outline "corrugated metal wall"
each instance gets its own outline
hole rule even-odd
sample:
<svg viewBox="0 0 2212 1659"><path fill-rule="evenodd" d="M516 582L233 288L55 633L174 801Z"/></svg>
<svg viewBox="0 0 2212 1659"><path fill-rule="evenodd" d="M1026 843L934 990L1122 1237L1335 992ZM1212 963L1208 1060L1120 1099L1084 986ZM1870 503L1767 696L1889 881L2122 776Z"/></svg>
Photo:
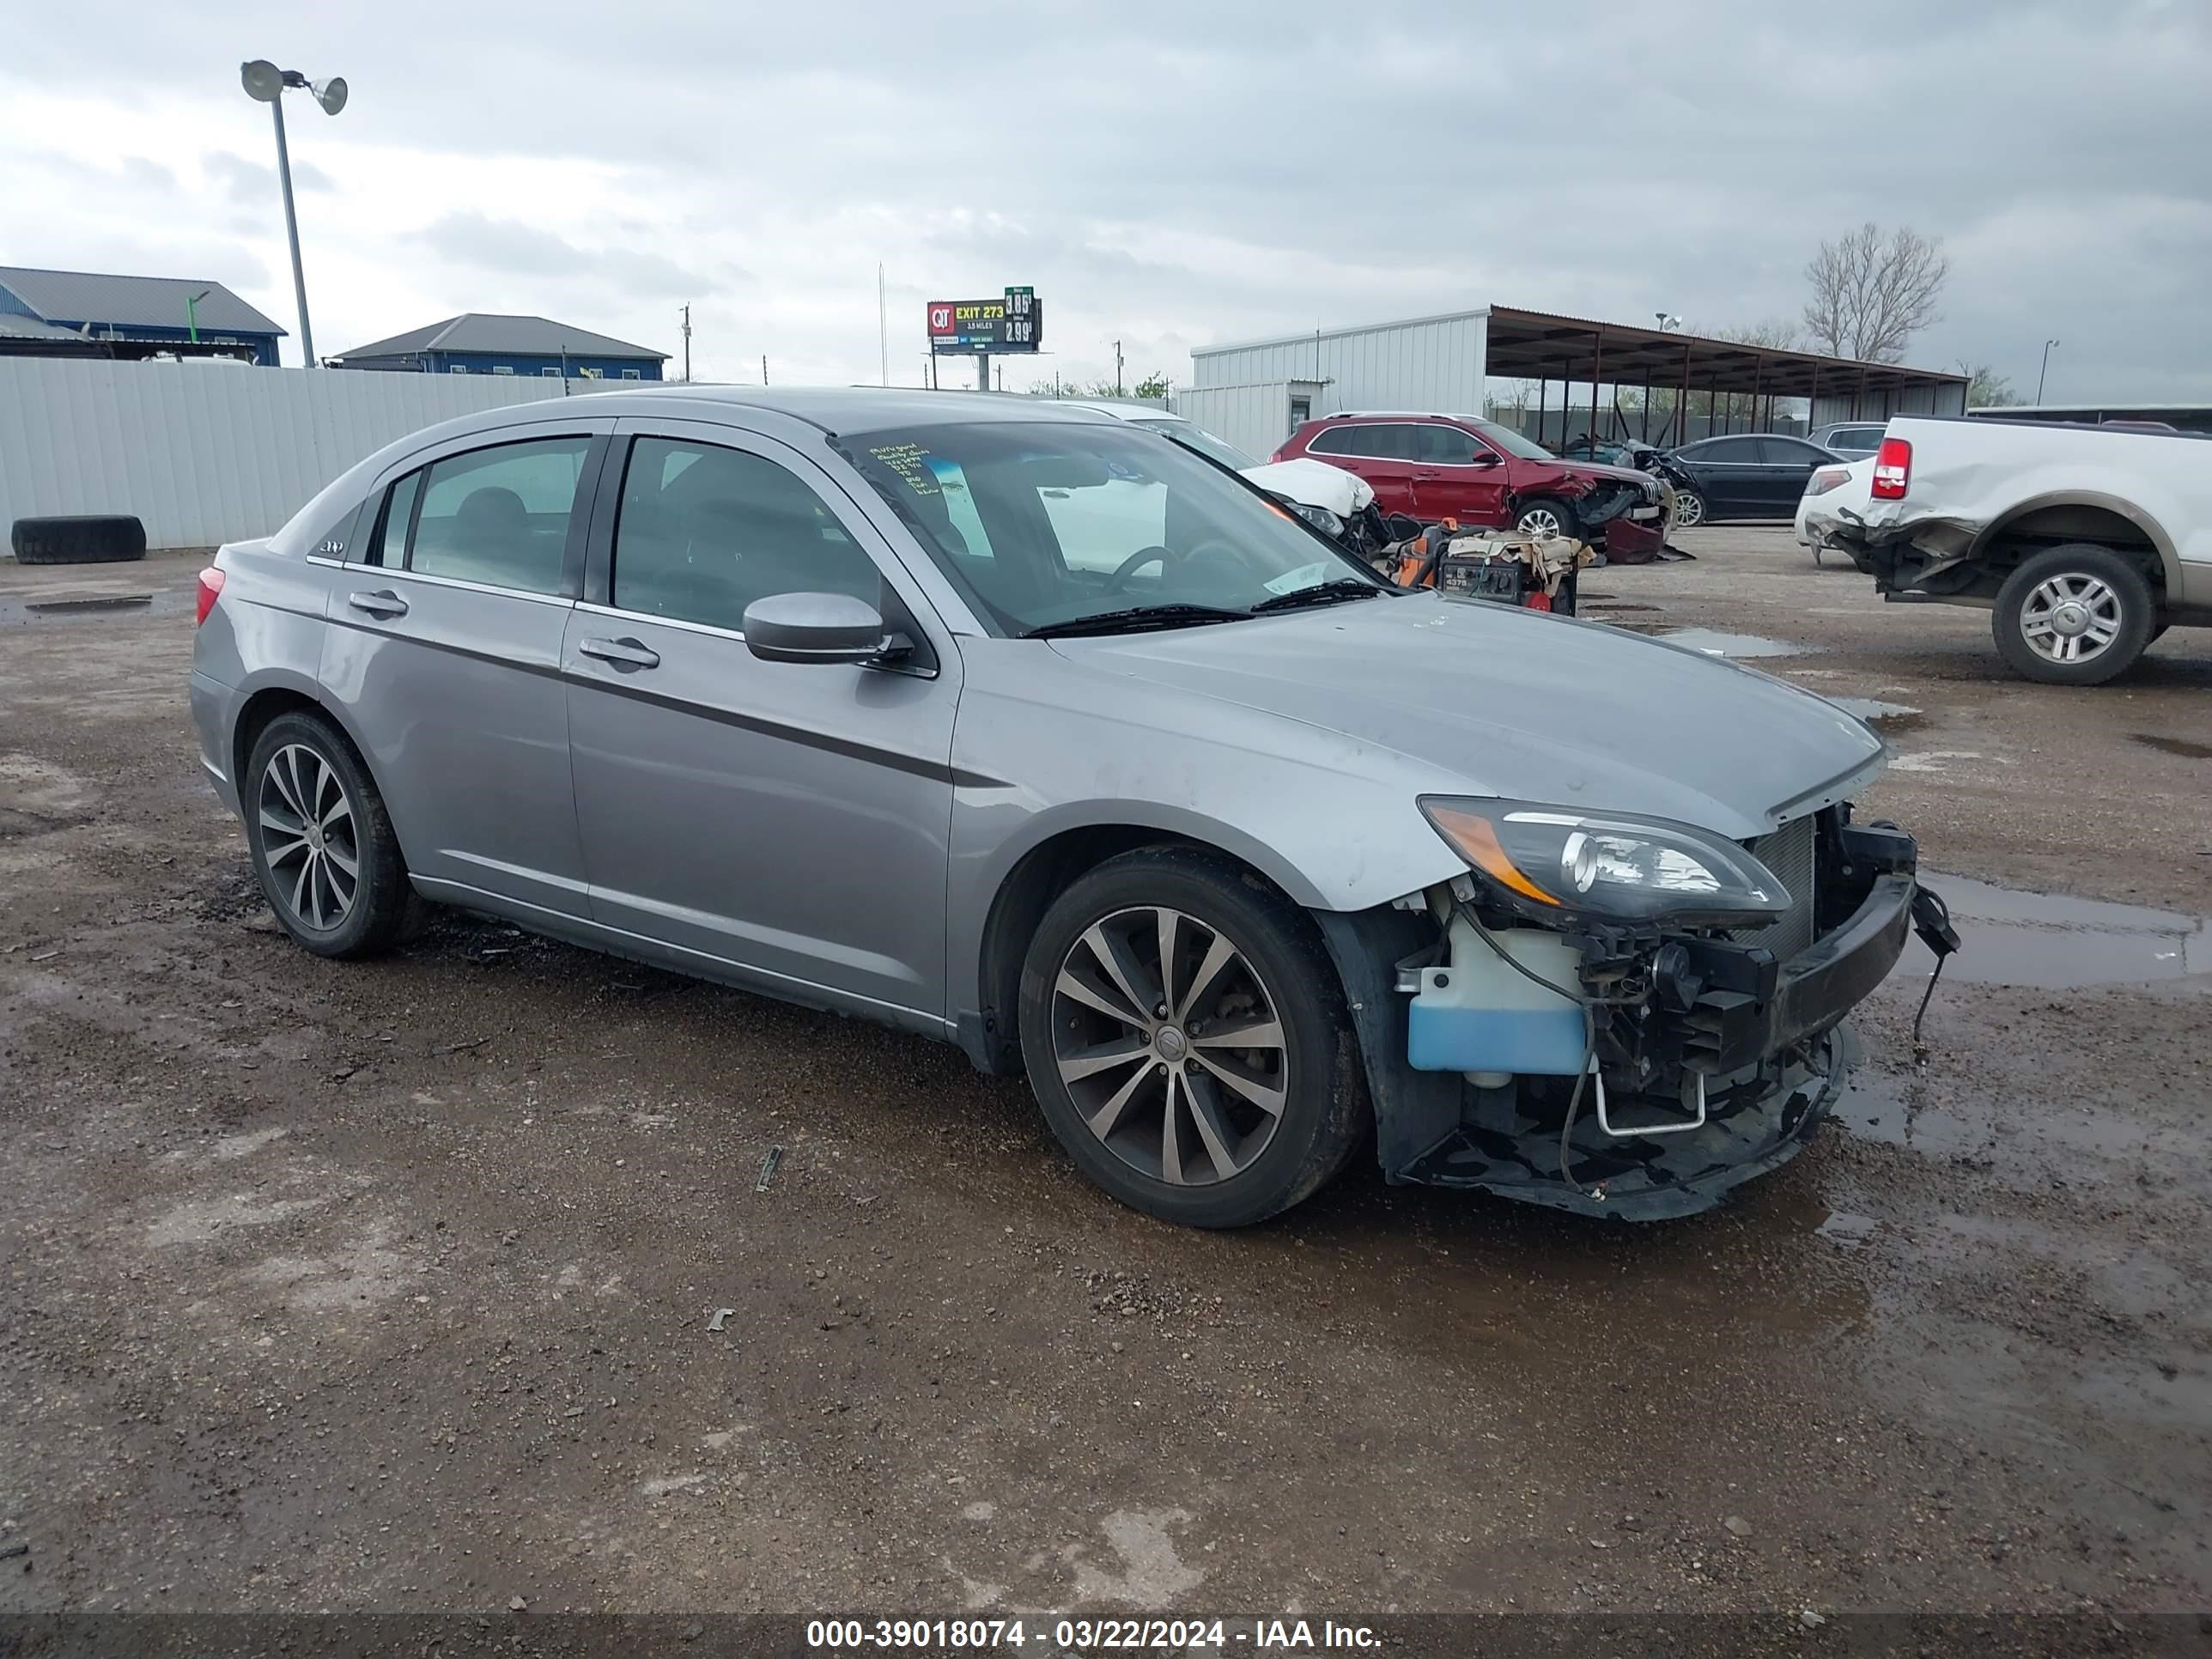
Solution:
<svg viewBox="0 0 2212 1659"><path fill-rule="evenodd" d="M1344 409L1370 408L1479 413L1483 407L1487 312L1473 312L1360 328L1320 331L1316 336L1194 351L1194 385L1199 389L1297 380L1316 380L1328 383L1314 411L1317 416Z"/></svg>
<svg viewBox="0 0 2212 1659"><path fill-rule="evenodd" d="M1285 380L1267 383L1178 389L1175 395L1175 411L1261 461L1290 434L1292 384ZM1322 397L1316 392L1312 406L1319 413Z"/></svg>
<svg viewBox="0 0 2212 1659"><path fill-rule="evenodd" d="M1938 385L1906 387L1891 391L1870 391L1861 398L1850 391L1837 395L1824 394L1814 401L1811 422L1814 427L1856 420L1886 420L1890 415L1925 414L1964 416L1967 387L1963 382Z"/></svg>
<svg viewBox="0 0 2212 1659"><path fill-rule="evenodd" d="M21 517L126 512L143 520L151 547L200 547L271 532L322 486L362 457L410 432L464 413L564 395L561 380L220 367L199 363L122 362L0 357L0 527ZM605 383L576 381L569 388L602 390Z"/></svg>

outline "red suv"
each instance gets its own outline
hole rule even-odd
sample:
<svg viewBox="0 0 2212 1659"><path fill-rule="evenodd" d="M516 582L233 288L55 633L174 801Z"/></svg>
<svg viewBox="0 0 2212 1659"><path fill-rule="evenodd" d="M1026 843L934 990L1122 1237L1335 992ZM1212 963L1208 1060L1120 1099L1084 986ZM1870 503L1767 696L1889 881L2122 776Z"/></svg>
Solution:
<svg viewBox="0 0 2212 1659"><path fill-rule="evenodd" d="M1431 523L1449 519L1475 526L1514 527L1529 535L1574 535L1619 558L1655 552L1663 542L1661 487L1656 478L1626 468L1562 460L1509 428L1471 416L1349 411L1302 423L1270 459L1278 461L1310 457L1350 471L1373 486L1378 508Z"/></svg>

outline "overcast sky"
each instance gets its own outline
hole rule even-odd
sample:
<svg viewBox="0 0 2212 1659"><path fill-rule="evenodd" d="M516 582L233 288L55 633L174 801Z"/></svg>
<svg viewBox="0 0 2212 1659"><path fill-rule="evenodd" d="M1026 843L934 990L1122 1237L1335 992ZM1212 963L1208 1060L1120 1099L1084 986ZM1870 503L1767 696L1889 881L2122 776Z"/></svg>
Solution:
<svg viewBox="0 0 2212 1659"><path fill-rule="evenodd" d="M465 310L540 313L677 353L678 306L692 304L696 378L800 383L878 377L877 264L888 270L890 375L910 385L921 373L923 302L1033 284L1046 310L1046 358L1008 362L1006 382L1110 374L1118 337L1130 368L1188 380L1193 344L1496 303L1642 324L1661 307L1706 327L1796 317L1817 243L1869 217L1942 237L1953 264L1942 318L1907 354L1917 364L1985 362L2032 393L2043 340L2055 336L2048 398L2212 398L2212 3L2203 1L1857 0L1839 9L1744 0L1553 6L1124 0L1007 4L576 3L222 4L77 0L18 15L0 60L0 263L216 278L296 332L268 112L239 89L242 58L349 78L352 102L334 119L297 93L286 104L317 348L325 356Z"/></svg>

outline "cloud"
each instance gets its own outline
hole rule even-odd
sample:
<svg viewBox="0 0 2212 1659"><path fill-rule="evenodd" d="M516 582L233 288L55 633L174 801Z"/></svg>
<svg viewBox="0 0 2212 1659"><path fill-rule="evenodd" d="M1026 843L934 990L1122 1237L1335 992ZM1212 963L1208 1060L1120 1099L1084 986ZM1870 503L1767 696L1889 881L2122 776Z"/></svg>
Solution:
<svg viewBox="0 0 2212 1659"><path fill-rule="evenodd" d="M234 205L258 209L280 202L280 190L274 164L260 164L228 151L208 151L201 159L202 171ZM310 161L293 160L290 164L295 191L334 192L337 187L331 175Z"/></svg>
<svg viewBox="0 0 2212 1659"><path fill-rule="evenodd" d="M2212 313L2193 292L2212 209L2212 7L2120 0L2090 9L2061 0L1862 0L1846 27L1814 28L1771 0L1703 0L1692 11L1591 0L1570 15L1466 6L1463 0L1247 0L1030 7L940 0L922 21L893 0L852 0L832 30L806 9L635 0L617 29L580 0L387 0L371 26L357 10L239 0L241 35L283 40L287 64L349 77L352 101L334 120L302 104L290 130L318 339L375 338L459 310L537 310L622 337L673 344L676 305L693 304L696 372L756 378L765 350L778 380L872 379L877 363L876 264L887 267L893 371L910 381L921 370L922 300L1034 283L1047 307L1047 373L1090 379L1124 356L1187 379L1190 343L1495 303L1636 321L1662 307L1720 327L1797 313L1816 246L1869 217L1942 236L1954 255L1942 319L1907 354L1929 365L1970 357L2031 386L2042 339L2057 337L2052 389L2120 399L2175 393L2212 373ZM83 0L14 27L0 80L0 173L9 184L13 258L66 266L131 249L126 268L160 269L236 217L276 285L246 295L275 315L291 306L264 113L213 69L194 13L144 0ZM199 156L170 187L128 160ZM100 40L103 81L84 79L84 40ZM342 177L344 214L311 198ZM160 88L126 103L112 86Z"/></svg>
<svg viewBox="0 0 2212 1659"><path fill-rule="evenodd" d="M597 281L644 296L680 296L700 292L712 285L706 277L649 250L619 247L583 249L548 230L512 221L493 220L477 211L450 212L410 236L451 262L496 274L524 276L545 284Z"/></svg>

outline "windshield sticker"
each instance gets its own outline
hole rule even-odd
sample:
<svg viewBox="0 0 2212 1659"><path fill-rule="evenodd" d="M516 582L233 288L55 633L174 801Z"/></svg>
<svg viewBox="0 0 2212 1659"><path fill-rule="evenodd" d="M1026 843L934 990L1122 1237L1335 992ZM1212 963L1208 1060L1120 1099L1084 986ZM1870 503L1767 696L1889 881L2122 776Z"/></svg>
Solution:
<svg viewBox="0 0 2212 1659"><path fill-rule="evenodd" d="M921 446L911 441L872 447L868 452L872 457L896 475L917 496L933 496L940 493L936 475Z"/></svg>

